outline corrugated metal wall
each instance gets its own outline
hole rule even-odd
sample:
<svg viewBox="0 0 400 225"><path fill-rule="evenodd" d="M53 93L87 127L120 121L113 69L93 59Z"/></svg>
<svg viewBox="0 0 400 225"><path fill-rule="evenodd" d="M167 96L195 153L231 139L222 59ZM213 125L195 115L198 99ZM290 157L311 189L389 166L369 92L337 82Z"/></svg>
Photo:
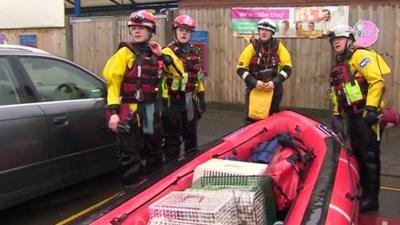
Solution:
<svg viewBox="0 0 400 225"><path fill-rule="evenodd" d="M232 37L232 32L230 16L230 8L208 8L206 9L180 9L180 13L190 15L196 19L199 30L208 30L209 36L209 76L206 83L208 101L231 103L244 103L244 83L236 74L236 63L247 42L241 38ZM326 39L281 39L292 55L293 67L293 73L291 78L284 83L285 95L281 105L285 106L324 109L328 107L327 95L328 79L332 58L332 53L329 43ZM350 6L350 25L361 19L366 19L374 21L380 29L380 38L374 47L382 55L392 69L392 74L385 78L388 89L386 97L391 105L400 108L400 84L399 80L400 74L400 5L387 4L383 5Z"/></svg>

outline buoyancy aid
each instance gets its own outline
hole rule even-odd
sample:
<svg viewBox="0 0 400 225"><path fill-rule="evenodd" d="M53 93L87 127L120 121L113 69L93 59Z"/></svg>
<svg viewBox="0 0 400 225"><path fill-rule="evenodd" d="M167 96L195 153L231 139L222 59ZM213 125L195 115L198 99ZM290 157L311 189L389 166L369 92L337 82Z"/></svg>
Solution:
<svg viewBox="0 0 400 225"><path fill-rule="evenodd" d="M344 61L343 63L339 63L333 67L330 76L330 83L334 90L337 101L339 107L345 109L345 110L351 108L355 112L360 109L364 108L366 101L366 97L368 89L368 84L364 78L356 70L354 74L351 74L348 63Z"/></svg>
<svg viewBox="0 0 400 225"><path fill-rule="evenodd" d="M147 46L136 46L135 44L122 42L119 47L127 46L135 55L135 60L133 68L127 68L121 87L121 94L123 103L129 103L150 102L154 101L157 97L159 82L161 77L159 59L156 55L152 53L151 49Z"/></svg>
<svg viewBox="0 0 400 225"><path fill-rule="evenodd" d="M257 39L252 39L251 42L255 50L256 54L252 58L249 67L249 73L254 74L257 79L265 81L269 81L278 74L278 68L280 61L278 54L279 41L275 38L271 38L268 42L263 44L261 40Z"/></svg>
<svg viewBox="0 0 400 225"><path fill-rule="evenodd" d="M192 44L180 44L176 42L173 42L166 46L172 49L175 54L182 62L184 66L184 70L183 77L179 79L168 77L166 81L166 84L168 88L168 92L171 94L175 94L179 92L182 92L186 93L190 92L194 92L199 79L198 75L201 70L200 58L196 51L196 50Z"/></svg>
<svg viewBox="0 0 400 225"><path fill-rule="evenodd" d="M348 112L353 112L355 113L363 110L366 104L366 99L368 92L368 85L367 81L364 77L359 71L355 70L352 74L350 68L349 60L357 49L355 49L350 52L346 52L342 59L338 59L338 63L332 68L330 76L330 84L334 91L334 98L336 99L339 109L343 109Z"/></svg>

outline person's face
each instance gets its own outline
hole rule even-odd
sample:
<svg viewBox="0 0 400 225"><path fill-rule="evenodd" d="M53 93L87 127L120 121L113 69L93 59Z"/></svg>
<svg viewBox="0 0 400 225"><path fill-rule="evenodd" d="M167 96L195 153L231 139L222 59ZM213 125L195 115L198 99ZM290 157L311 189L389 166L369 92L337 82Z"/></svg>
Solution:
<svg viewBox="0 0 400 225"><path fill-rule="evenodd" d="M281 23L280 27L282 32L287 32L289 28L286 23Z"/></svg>
<svg viewBox="0 0 400 225"><path fill-rule="evenodd" d="M296 22L296 30L301 30L302 28L302 23L300 22Z"/></svg>
<svg viewBox="0 0 400 225"><path fill-rule="evenodd" d="M189 42L192 34L192 31L189 29L181 27L178 27L176 30L176 37L179 43L183 43L184 44Z"/></svg>
<svg viewBox="0 0 400 225"><path fill-rule="evenodd" d="M308 23L308 28L311 32L312 31L316 28L315 27L314 23Z"/></svg>
<svg viewBox="0 0 400 225"><path fill-rule="evenodd" d="M330 13L327 11L323 11L322 14L323 19L324 17L324 21L329 21L330 19Z"/></svg>
<svg viewBox="0 0 400 225"><path fill-rule="evenodd" d="M272 31L265 29L261 29L263 28L259 29L259 37L261 41L268 41L272 36Z"/></svg>
<svg viewBox="0 0 400 225"><path fill-rule="evenodd" d="M150 37L150 33L149 29L143 26L132 26L128 28L130 29L129 30L134 42L137 43L145 42L148 41L149 37Z"/></svg>
<svg viewBox="0 0 400 225"><path fill-rule="evenodd" d="M344 52L347 46L345 46L350 44L350 41L345 37L336 37L331 40L331 43L334 50L337 54L340 54Z"/></svg>

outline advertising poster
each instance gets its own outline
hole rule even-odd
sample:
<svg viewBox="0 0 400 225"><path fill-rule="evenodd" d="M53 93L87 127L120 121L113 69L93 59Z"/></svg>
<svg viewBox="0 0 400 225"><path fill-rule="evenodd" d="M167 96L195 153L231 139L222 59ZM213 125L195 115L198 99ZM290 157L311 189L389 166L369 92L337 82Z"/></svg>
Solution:
<svg viewBox="0 0 400 225"><path fill-rule="evenodd" d="M325 36L332 27L341 24L348 24L349 11L348 6L329 6L325 7L301 7L273 8L232 8L231 14L232 24L232 29L236 37L237 35L247 36L258 33L257 26L258 21L264 18L269 18L275 22L276 30L275 37L282 38L316 38Z"/></svg>
<svg viewBox="0 0 400 225"><path fill-rule="evenodd" d="M207 76L208 68L208 50L207 52L208 44L208 31L195 31L192 36L191 38L191 42L195 47L200 57L201 64L201 68L204 75L205 76Z"/></svg>

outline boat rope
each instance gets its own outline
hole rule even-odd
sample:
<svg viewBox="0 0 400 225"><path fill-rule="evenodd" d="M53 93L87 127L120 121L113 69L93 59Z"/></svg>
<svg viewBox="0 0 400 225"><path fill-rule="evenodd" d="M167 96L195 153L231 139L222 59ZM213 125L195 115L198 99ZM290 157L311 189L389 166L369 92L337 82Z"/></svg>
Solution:
<svg viewBox="0 0 400 225"><path fill-rule="evenodd" d="M350 225L354 224L353 222L356 216L357 201L362 198L361 197L360 192L357 193L357 188L355 183L354 182L353 173L352 169L354 169L350 161L350 156L352 153L352 151L350 147L346 148L344 148L346 152L347 163L348 167L349 177L351 183L352 191L352 195L350 199L352 199L354 204L353 205L352 209L351 218L349 222ZM357 173L356 173L358 177L359 179L359 174ZM348 136L346 134L346 141Z"/></svg>
<svg viewBox="0 0 400 225"><path fill-rule="evenodd" d="M350 218L350 216L348 214L339 207L333 204L330 204L329 207L330 208L336 211L343 216L349 221L350 225L354 225L355 224L351 221L354 219Z"/></svg>

